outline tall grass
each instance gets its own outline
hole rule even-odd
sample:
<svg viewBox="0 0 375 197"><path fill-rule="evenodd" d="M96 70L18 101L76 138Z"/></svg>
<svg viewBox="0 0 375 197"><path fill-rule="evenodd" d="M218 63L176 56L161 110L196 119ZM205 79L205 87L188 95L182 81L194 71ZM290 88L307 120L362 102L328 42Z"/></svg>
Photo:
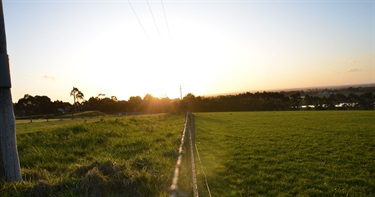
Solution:
<svg viewBox="0 0 375 197"><path fill-rule="evenodd" d="M196 142L213 196L329 196L375 196L375 122L375 111L326 111L316 112L263 112L229 113L204 113L196 114ZM200 194L204 196L208 194L205 188L204 177L200 174Z"/></svg>
<svg viewBox="0 0 375 197"><path fill-rule="evenodd" d="M174 168L177 156L177 150L184 122L184 116L164 115L156 115L152 116L143 116L116 118L93 122L74 122L60 121L61 125L48 126L53 122L38 123L36 129L21 130L25 123L17 125L21 131L17 136L20 160L24 182L20 183L0 183L1 196L166 196L171 182L171 175ZM27 127L33 127L34 123L29 123Z"/></svg>

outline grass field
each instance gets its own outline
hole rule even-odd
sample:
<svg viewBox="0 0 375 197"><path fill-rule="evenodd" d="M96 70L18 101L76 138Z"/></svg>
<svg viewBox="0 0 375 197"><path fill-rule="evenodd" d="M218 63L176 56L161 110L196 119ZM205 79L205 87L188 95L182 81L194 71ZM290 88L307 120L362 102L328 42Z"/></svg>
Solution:
<svg viewBox="0 0 375 197"><path fill-rule="evenodd" d="M213 196L375 196L375 111L297 111L293 112L247 112L225 113L196 113L196 141L203 165L197 165L200 196L208 196L202 169L206 172L209 185ZM31 123L24 120L17 121L17 139L23 179L23 183L8 183L0 182L0 196L167 196L178 154L177 154L184 122L184 116L168 115L113 117L101 117L82 114L82 118L68 118L47 120L36 120ZM183 167L181 188L186 189L183 185L187 179Z"/></svg>
<svg viewBox="0 0 375 197"><path fill-rule="evenodd" d="M21 121L17 122L17 141L23 179L23 183L0 183L0 196L168 196L168 190L172 180L172 174L176 163L178 147L180 143L181 132L184 124L184 116L168 115L158 115L128 117L98 118L93 118L86 121L82 119L67 119L51 121L38 121L31 123L26 123Z"/></svg>
<svg viewBox="0 0 375 197"><path fill-rule="evenodd" d="M73 117L72 114L66 114L61 116L57 118L47 119L43 118L37 119L33 119L32 122L28 119L22 119L16 120L17 134L21 134L30 132L41 131L49 131L54 128L60 128L66 126L75 125L84 123L88 123L97 122L105 119L110 120L114 120L118 117L110 116L109 116L103 113L96 111L89 111L87 112L75 113Z"/></svg>
<svg viewBox="0 0 375 197"><path fill-rule="evenodd" d="M295 112L254 112L232 113L202 113L196 114L196 142L211 191L213 196L350 196L375 196L375 111L297 111ZM199 188L201 196L208 196L203 174L199 171Z"/></svg>

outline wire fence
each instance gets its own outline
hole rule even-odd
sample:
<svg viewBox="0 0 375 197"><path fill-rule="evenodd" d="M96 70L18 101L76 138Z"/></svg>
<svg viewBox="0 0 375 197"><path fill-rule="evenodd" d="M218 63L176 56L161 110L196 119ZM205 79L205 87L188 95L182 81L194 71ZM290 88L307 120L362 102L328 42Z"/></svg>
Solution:
<svg viewBox="0 0 375 197"><path fill-rule="evenodd" d="M196 153L195 146L195 119L193 114L187 112L184 128L181 139L181 143L179 147L179 154L174 172L172 184L170 188L170 197L185 196L190 196L191 193L194 197L198 197L198 191L197 178L195 158L195 151ZM183 157L184 153L186 157L185 159L186 163L185 167L188 174L187 176L189 180L188 183L192 185L188 190L190 191L181 191L178 186L179 178L183 162Z"/></svg>

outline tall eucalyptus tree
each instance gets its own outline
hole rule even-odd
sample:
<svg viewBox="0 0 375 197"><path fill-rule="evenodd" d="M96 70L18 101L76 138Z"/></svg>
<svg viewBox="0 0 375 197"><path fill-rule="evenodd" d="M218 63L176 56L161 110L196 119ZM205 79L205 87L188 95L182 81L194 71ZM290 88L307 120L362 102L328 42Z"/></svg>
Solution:
<svg viewBox="0 0 375 197"><path fill-rule="evenodd" d="M79 100L83 100L84 99L84 95L78 88L74 87L73 88L71 92L70 91L70 96L73 96L74 100L74 106L75 112L77 111L76 108L77 104Z"/></svg>

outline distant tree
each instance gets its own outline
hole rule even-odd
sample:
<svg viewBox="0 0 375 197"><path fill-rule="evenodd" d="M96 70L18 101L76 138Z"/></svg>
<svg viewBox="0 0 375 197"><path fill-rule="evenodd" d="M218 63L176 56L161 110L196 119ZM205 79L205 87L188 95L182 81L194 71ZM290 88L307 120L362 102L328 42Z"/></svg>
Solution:
<svg viewBox="0 0 375 197"><path fill-rule="evenodd" d="M131 96L128 101L128 102L130 106L130 111L135 112L139 112L141 109L140 108L142 104L143 101L141 97L139 96Z"/></svg>
<svg viewBox="0 0 375 197"><path fill-rule="evenodd" d="M37 96L32 96L28 94L25 94L23 98L19 99L18 102L14 104L14 111L17 117L18 116L22 116L43 115L52 114L56 112L57 112L57 108L48 96L43 96L35 95Z"/></svg>
<svg viewBox="0 0 375 197"><path fill-rule="evenodd" d="M179 98L177 99L178 98L171 100L170 103L170 112L174 114L178 114L182 113L180 110L180 104L181 100Z"/></svg>
<svg viewBox="0 0 375 197"><path fill-rule="evenodd" d="M84 99L84 95L78 88L74 87L73 88L71 92L70 91L70 96L73 96L74 100L74 106L75 112L77 111L76 107L78 102L80 101L78 100L82 100Z"/></svg>
<svg viewBox="0 0 375 197"><path fill-rule="evenodd" d="M109 114L122 113L128 111L129 105L127 101L119 101L116 96L111 96L111 98L106 97L104 98L95 97L91 97L86 101L82 102L82 106L84 110L96 110Z"/></svg>
<svg viewBox="0 0 375 197"><path fill-rule="evenodd" d="M291 106L294 109L298 109L300 105L302 98L301 99L301 95L298 91L297 93L292 94L290 98Z"/></svg>
<svg viewBox="0 0 375 197"><path fill-rule="evenodd" d="M338 103L335 95L334 94L330 94L328 98L326 98L326 102L328 109L335 109L335 105Z"/></svg>
<svg viewBox="0 0 375 197"><path fill-rule="evenodd" d="M339 93L335 95L336 97L337 102L340 103L347 103L348 102L348 98L343 94L341 93Z"/></svg>
<svg viewBox="0 0 375 197"><path fill-rule="evenodd" d="M28 94L25 94L23 98L19 99L17 103L15 103L14 108L14 109L16 116L29 116L34 115L35 109L35 98L32 96Z"/></svg>
<svg viewBox="0 0 375 197"><path fill-rule="evenodd" d="M118 100L116 96L115 96L111 96L111 100L115 101L116 103Z"/></svg>
<svg viewBox="0 0 375 197"><path fill-rule="evenodd" d="M64 113L69 112L69 111L71 108L71 104L69 102L65 102L57 100L55 101L54 101L52 105L53 105L53 110L54 108L55 113Z"/></svg>
<svg viewBox="0 0 375 197"><path fill-rule="evenodd" d="M142 106L143 111L147 113L155 113L155 100L158 99L154 97L150 94L146 94L143 99Z"/></svg>
<svg viewBox="0 0 375 197"><path fill-rule="evenodd" d="M53 107L52 103L53 104L50 98L46 96L39 96L37 95L33 98L35 98L35 103L34 101L35 107L35 113L39 115L48 114L53 114L54 110Z"/></svg>
<svg viewBox="0 0 375 197"><path fill-rule="evenodd" d="M165 113L169 113L173 111L170 110L172 109L171 106L171 99L170 99L167 97L163 98L160 101L160 106L161 106L160 108L161 112Z"/></svg>
<svg viewBox="0 0 375 197"><path fill-rule="evenodd" d="M105 97L105 94L101 93L100 92L96 98L100 99Z"/></svg>
<svg viewBox="0 0 375 197"><path fill-rule="evenodd" d="M308 106L313 105L314 105L314 100L313 96L311 96L307 94L306 94L303 100L305 105L307 105L307 109L311 108Z"/></svg>
<svg viewBox="0 0 375 197"><path fill-rule="evenodd" d="M354 109L358 109L358 108L360 104L359 104L361 99L360 98L357 94L351 93L348 95L348 102L352 105Z"/></svg>
<svg viewBox="0 0 375 197"><path fill-rule="evenodd" d="M374 97L372 92L367 92L360 95L360 104L359 102L361 109L369 110L374 108L375 101L375 97Z"/></svg>
<svg viewBox="0 0 375 197"><path fill-rule="evenodd" d="M195 102L196 100L196 98L194 94L190 93L188 93L185 97L184 96L182 101L181 104L186 106L181 106L181 107L186 109L184 110L187 110L193 112L197 111L197 107Z"/></svg>
<svg viewBox="0 0 375 197"><path fill-rule="evenodd" d="M335 96L336 101L337 102L335 103L340 105L340 108L338 109L349 109L348 103L348 99L345 95L341 93L337 93Z"/></svg>
<svg viewBox="0 0 375 197"><path fill-rule="evenodd" d="M90 97L89 99L83 102L83 109L86 111L93 110L97 110L101 111L100 106L101 108L100 103L101 100L98 98L100 97Z"/></svg>

